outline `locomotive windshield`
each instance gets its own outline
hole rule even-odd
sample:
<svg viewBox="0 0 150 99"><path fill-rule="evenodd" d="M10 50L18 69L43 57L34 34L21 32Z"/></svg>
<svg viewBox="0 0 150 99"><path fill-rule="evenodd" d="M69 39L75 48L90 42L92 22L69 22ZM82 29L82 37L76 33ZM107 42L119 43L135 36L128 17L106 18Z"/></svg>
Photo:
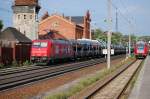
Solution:
<svg viewBox="0 0 150 99"><path fill-rule="evenodd" d="M144 45L142 44L140 44L137 46L139 50L143 50L144 49Z"/></svg>
<svg viewBox="0 0 150 99"><path fill-rule="evenodd" d="M34 42L32 46L33 47L39 48L43 47L47 47L47 42Z"/></svg>

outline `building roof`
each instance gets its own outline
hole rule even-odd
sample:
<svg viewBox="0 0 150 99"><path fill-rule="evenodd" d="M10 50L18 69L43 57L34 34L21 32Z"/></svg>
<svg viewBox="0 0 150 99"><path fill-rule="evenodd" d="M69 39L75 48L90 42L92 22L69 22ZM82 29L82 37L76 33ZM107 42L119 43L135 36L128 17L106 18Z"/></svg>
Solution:
<svg viewBox="0 0 150 99"><path fill-rule="evenodd" d="M72 21L73 22L77 24L83 24L84 22L84 16L66 16L65 18Z"/></svg>
<svg viewBox="0 0 150 99"><path fill-rule="evenodd" d="M11 27L6 28L4 31L3 30L0 34L0 41L4 41L2 40L6 41L10 41L20 43L31 43L32 41L20 32L15 28Z"/></svg>
<svg viewBox="0 0 150 99"><path fill-rule="evenodd" d="M19 6L26 5L38 5L38 0L15 0L14 4L15 2L15 5L19 5L17 6L21 5Z"/></svg>
<svg viewBox="0 0 150 99"><path fill-rule="evenodd" d="M53 38L58 39L62 39L66 40L68 39L61 34L57 32L59 31L52 30L48 33L43 35L39 35L39 39L55 39Z"/></svg>

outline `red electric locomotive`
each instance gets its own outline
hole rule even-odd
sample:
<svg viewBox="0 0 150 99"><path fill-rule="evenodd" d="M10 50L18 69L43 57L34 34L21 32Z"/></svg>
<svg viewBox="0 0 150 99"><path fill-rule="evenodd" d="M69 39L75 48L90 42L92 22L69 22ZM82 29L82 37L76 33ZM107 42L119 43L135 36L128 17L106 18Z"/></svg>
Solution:
<svg viewBox="0 0 150 99"><path fill-rule="evenodd" d="M31 61L34 63L44 63L48 64L49 62L54 60L57 59L62 59L73 58L73 49L69 41L65 40L34 40L32 45L31 54Z"/></svg>
<svg viewBox="0 0 150 99"><path fill-rule="evenodd" d="M146 42L142 41L138 41L135 45L134 49L134 53L136 58L145 58L147 56L149 49L148 44Z"/></svg>

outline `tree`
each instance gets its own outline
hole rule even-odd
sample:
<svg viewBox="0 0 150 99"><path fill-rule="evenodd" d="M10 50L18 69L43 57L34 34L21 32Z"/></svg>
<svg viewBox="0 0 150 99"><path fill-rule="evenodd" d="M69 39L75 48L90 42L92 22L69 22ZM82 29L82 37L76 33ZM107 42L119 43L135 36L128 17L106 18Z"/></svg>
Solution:
<svg viewBox="0 0 150 99"><path fill-rule="evenodd" d="M138 40L142 40L148 42L150 41L150 36L141 36L141 38L140 36Z"/></svg>
<svg viewBox="0 0 150 99"><path fill-rule="evenodd" d="M2 20L0 20L0 32L2 30L3 26Z"/></svg>
<svg viewBox="0 0 150 99"><path fill-rule="evenodd" d="M120 43L126 46L128 45L129 39L129 35L123 35L123 33L119 32L113 32L111 38L111 43L114 44L120 44ZM104 32L100 29L97 29L93 30L93 37L92 35L93 39L97 39L107 42L107 32L108 31ZM136 35L131 35L131 45L134 45L136 43L137 37ZM143 39L147 41L150 41L150 35L149 37L147 36L142 36L144 37L140 37L140 39Z"/></svg>
<svg viewBox="0 0 150 99"><path fill-rule="evenodd" d="M136 42L137 35L136 37L133 33L131 36L132 43L135 44Z"/></svg>
<svg viewBox="0 0 150 99"><path fill-rule="evenodd" d="M101 29L98 29L94 30L94 32L93 39L97 39L107 42L107 31L103 32ZM123 37L122 33L118 32L116 33L112 33L112 37L111 40L112 44L118 44L122 41Z"/></svg>
<svg viewBox="0 0 150 99"><path fill-rule="evenodd" d="M111 40L112 44L117 44L122 43L123 36L122 33L118 32L114 33L112 33L112 37Z"/></svg>
<svg viewBox="0 0 150 99"><path fill-rule="evenodd" d="M122 40L123 44L127 46L129 42L129 35L124 35ZM136 43L137 37L137 36L132 34L131 37L131 46L132 46Z"/></svg>
<svg viewBox="0 0 150 99"><path fill-rule="evenodd" d="M101 40L106 41L107 37L105 33L100 29L96 29L94 30L93 39L97 39Z"/></svg>

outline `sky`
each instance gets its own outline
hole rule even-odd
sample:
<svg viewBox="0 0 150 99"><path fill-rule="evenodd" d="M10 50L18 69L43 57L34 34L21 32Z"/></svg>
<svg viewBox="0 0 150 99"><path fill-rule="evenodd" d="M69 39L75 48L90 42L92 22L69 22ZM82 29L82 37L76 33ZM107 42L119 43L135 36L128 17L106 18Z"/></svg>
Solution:
<svg viewBox="0 0 150 99"><path fill-rule="evenodd" d="M118 10L118 31L123 33L123 34L127 35L130 33L140 36L150 36L149 27L150 29L150 0L112 0L112 31L116 31L115 27L116 21L116 7ZM48 14L56 13L63 14L66 16L83 16L85 15L87 10L89 10L91 14L91 28L99 28L103 30L103 31L107 31L109 26L109 24L105 21L103 20L106 20L108 16L108 6L107 8L108 3L107 0L57 0L39 0L41 7L42 7L39 13L39 18L47 11L50 13ZM12 15L13 15L11 7L13 3L13 0L0 0L0 5L1 3L0 10L0 18L3 22L5 26L5 28L11 26L13 26L12 21Z"/></svg>

